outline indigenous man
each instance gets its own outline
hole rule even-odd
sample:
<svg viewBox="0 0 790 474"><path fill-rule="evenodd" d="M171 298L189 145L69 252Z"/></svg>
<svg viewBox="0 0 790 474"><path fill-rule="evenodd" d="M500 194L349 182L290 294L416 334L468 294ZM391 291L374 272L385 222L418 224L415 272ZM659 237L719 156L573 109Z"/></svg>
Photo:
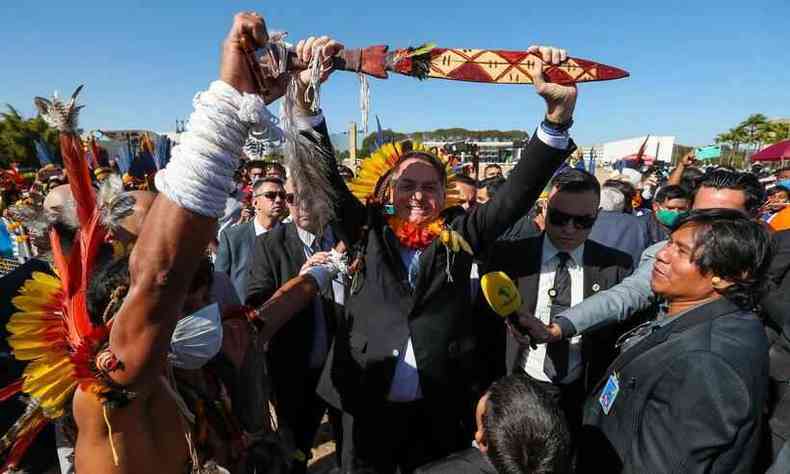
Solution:
<svg viewBox="0 0 790 474"><path fill-rule="evenodd" d="M156 179L160 192L149 209L130 259L128 288L119 283L106 302L86 294L105 232L85 164L71 182L80 225L70 254L66 257L54 232L53 251L61 280L37 274L17 303L22 312L14 315L11 344L17 357L33 361L25 368L25 378L0 391L0 400L24 390L33 400L25 414L0 441L0 451L11 450L4 465L15 468L27 444L49 419L64 411L66 401L73 393L72 410L78 433L75 450L75 471L94 473L183 473L190 464L194 473L224 472L216 466L204 465L193 449L189 429L166 378L174 332L187 302L187 295L199 262L216 230L216 220L223 212L227 195L234 187L232 179L247 132L254 126L271 125L262 99L257 95L243 56L242 36L261 47L268 39L263 19L255 13L238 14L224 45L220 79L197 98L192 124L167 167ZM284 316L296 314L318 292L316 281L329 281L316 266L312 277L300 277L286 284L274 297L293 290L285 305L271 312ZM65 116L68 133L61 132L61 148L73 163L79 162L73 148L76 117ZM278 317L264 327L263 337L269 337L287 318ZM33 308L42 302L54 304L53 308ZM74 96L65 109L75 112ZM29 331L31 326L46 329ZM53 354L60 359L45 359Z"/></svg>

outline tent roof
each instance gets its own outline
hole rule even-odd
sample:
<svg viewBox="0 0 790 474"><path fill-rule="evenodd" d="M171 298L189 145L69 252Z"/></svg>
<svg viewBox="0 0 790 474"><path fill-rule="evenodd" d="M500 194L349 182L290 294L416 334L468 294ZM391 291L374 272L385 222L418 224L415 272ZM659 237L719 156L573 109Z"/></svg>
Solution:
<svg viewBox="0 0 790 474"><path fill-rule="evenodd" d="M786 140L770 146L753 155L751 158L751 162L760 161L779 161L783 159L790 159L790 140Z"/></svg>

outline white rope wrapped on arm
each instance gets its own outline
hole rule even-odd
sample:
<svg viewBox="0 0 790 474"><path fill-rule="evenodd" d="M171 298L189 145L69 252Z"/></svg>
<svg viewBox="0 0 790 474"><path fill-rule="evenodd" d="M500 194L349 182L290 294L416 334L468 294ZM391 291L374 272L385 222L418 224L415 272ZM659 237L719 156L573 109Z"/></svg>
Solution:
<svg viewBox="0 0 790 474"><path fill-rule="evenodd" d="M238 166L243 146L250 130L266 128L272 133L282 134L277 125L278 119L268 111L263 100L258 95L241 93L223 81L214 81L206 91L197 94L193 100L194 112L190 115L188 130L182 135L181 142L173 149L172 158L168 165L156 175L156 185L158 190L181 207L204 216L217 218L223 216L228 195L235 189L234 174Z"/></svg>

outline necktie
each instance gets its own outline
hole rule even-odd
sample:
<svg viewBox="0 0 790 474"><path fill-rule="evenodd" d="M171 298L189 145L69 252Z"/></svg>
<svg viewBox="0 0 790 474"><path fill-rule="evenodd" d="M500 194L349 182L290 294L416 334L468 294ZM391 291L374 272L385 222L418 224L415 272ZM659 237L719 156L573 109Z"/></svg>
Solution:
<svg viewBox="0 0 790 474"><path fill-rule="evenodd" d="M554 284L550 294L551 302L550 315L552 322L554 317L570 307L571 301L571 279L568 267L568 262L571 256L566 252L559 252L556 256L559 262L558 263L555 274ZM553 343L547 344L547 356L544 362L544 373L551 379L556 382L565 378L568 370L569 343L567 339Z"/></svg>

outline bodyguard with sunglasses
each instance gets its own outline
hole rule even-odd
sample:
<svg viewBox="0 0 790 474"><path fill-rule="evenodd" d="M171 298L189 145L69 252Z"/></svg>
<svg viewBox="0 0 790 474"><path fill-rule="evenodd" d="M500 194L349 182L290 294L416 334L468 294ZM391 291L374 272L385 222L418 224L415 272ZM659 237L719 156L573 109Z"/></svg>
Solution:
<svg viewBox="0 0 790 474"><path fill-rule="evenodd" d="M217 271L227 274L231 279L238 295L242 301L246 293L248 274L256 237L265 234L280 224L286 213L286 202L287 198L283 182L279 177L259 177L253 186L253 195L252 204L255 211L255 217L250 221L223 229L220 235L215 267Z"/></svg>
<svg viewBox="0 0 790 474"><path fill-rule="evenodd" d="M533 315L546 323L564 309L579 303L585 298L616 284L629 274L633 259L627 254L587 239L596 220L600 198L600 184L594 176L584 171L569 168L551 180L545 231L539 236L519 240L497 242L484 265L484 272L503 270L518 284L524 302L520 313ZM531 348L528 338L521 335L515 327L508 327L505 359L507 373L526 373L554 399L558 402L566 414L573 435L581 427L581 412L585 395L613 358L613 345L616 338L612 330L592 331L583 337Z"/></svg>

